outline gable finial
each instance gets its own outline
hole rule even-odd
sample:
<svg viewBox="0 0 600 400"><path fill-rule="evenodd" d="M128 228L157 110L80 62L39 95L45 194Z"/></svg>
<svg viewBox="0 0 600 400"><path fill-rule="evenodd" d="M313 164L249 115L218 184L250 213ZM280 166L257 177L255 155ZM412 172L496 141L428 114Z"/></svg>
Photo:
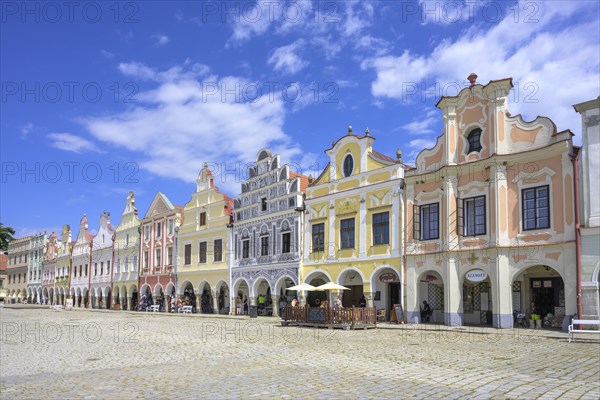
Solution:
<svg viewBox="0 0 600 400"><path fill-rule="evenodd" d="M350 125L348 125L348 135L352 135L352 126Z"/></svg>
<svg viewBox="0 0 600 400"><path fill-rule="evenodd" d="M466 78L468 79L470 83L470 87L473 87L476 83L476 79L478 78L477 74L473 73L472 73Z"/></svg>
<svg viewBox="0 0 600 400"><path fill-rule="evenodd" d="M370 131L368 127L367 127L365 131L365 136L370 136Z"/></svg>

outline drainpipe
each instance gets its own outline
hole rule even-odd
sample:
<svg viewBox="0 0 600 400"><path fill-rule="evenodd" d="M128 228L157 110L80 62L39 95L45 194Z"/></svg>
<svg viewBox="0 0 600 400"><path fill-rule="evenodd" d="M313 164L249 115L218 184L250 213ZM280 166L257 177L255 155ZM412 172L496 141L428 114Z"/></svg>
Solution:
<svg viewBox="0 0 600 400"><path fill-rule="evenodd" d="M402 239L403 250L402 261L402 266L401 270L402 274L402 283L400 287L401 293L400 292L401 297L400 300L407 317L405 322L409 322L408 319L408 310L406 309L405 294L404 286L406 285L406 263L407 239L406 234L408 226L407 201L406 200L406 181L403 177L402 200L403 201L401 214L404 214L404 218L403 222L404 228L400 235ZM392 308L391 313L395 312Z"/></svg>
<svg viewBox="0 0 600 400"><path fill-rule="evenodd" d="M580 151L578 154L572 156L573 169L574 173L574 181L575 203L575 226L576 230L575 234L576 248L576 276L577 298L577 314L578 318L582 318L582 305L581 282L581 247L580 224L579 194L579 184L578 163Z"/></svg>

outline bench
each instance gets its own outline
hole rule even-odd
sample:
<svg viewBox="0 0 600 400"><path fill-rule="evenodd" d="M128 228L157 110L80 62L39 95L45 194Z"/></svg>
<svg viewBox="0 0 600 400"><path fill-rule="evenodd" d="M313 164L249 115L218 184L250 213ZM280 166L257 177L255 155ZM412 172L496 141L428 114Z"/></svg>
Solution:
<svg viewBox="0 0 600 400"><path fill-rule="evenodd" d="M180 312L186 314L191 314L192 312L193 306L186 305L181 307Z"/></svg>
<svg viewBox="0 0 600 400"><path fill-rule="evenodd" d="M56 305L54 305L51 307L52 311L57 312L62 311L64 307L62 305L58 304Z"/></svg>
<svg viewBox="0 0 600 400"><path fill-rule="evenodd" d="M160 305L151 305L147 308L151 311L154 312L159 312L160 308Z"/></svg>
<svg viewBox="0 0 600 400"><path fill-rule="evenodd" d="M600 329L600 320L585 320L573 319L571 324L568 329L568 341L570 342L574 341L574 333L593 333L600 334L600 330L578 329L575 329L575 325L592 325L596 326Z"/></svg>

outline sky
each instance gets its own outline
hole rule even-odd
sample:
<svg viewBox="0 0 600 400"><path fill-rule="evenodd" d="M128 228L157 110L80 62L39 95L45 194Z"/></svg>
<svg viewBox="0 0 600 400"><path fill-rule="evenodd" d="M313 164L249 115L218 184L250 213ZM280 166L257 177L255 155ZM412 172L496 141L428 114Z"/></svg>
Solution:
<svg viewBox="0 0 600 400"><path fill-rule="evenodd" d="M441 111L434 106L442 95L452 96L468 85L467 77L472 71L478 75L478 84L512 76L514 87L509 97L509 111L530 120L541 114L552 119L559 130L570 129L575 135L574 144L581 144L581 119L571 106L598 97L600 90L600 7L597 1L300 1L269 0L228 2L212 1L35 2L7 1L0 2L0 149L1 165L0 222L17 230L17 237L43 232L58 232L68 223L76 236L81 215L87 214L92 232L97 229L101 212L110 211L114 227L119 223L128 191L134 191L139 212L143 217L157 191L164 192L174 205L186 205L196 188L195 180L204 163L209 163L221 191L237 197L248 166L265 146L298 172L317 177L327 163L324 151L352 125L354 134L362 134L367 127L376 139L373 149L393 157L400 147L405 161L414 160L418 152L433 145L442 128Z"/></svg>

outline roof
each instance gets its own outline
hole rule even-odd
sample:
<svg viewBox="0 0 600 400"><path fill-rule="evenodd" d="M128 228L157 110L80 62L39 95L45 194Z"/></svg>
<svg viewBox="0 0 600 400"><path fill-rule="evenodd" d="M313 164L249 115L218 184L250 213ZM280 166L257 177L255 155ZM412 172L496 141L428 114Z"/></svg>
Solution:
<svg viewBox="0 0 600 400"><path fill-rule="evenodd" d="M372 155L383 160L393 163L397 163L395 162L398 161L388 156L374 150L372 150Z"/></svg>
<svg viewBox="0 0 600 400"><path fill-rule="evenodd" d="M300 178L300 192L305 193L306 193L306 190L309 185L309 179L307 176L290 171L289 174L290 179Z"/></svg>
<svg viewBox="0 0 600 400"><path fill-rule="evenodd" d="M480 84L476 84L472 86L464 88L456 95L454 96L442 96L435 105L435 106L439 108L439 104L445 99L449 99L453 98L455 99L460 97L462 92L466 90L470 90L474 87L477 86L481 86L483 90L484 89L488 86L499 82L509 81L511 87L513 86L512 81L513 77L508 77L510 78L506 78L495 80L491 80L486 84L484 85Z"/></svg>

